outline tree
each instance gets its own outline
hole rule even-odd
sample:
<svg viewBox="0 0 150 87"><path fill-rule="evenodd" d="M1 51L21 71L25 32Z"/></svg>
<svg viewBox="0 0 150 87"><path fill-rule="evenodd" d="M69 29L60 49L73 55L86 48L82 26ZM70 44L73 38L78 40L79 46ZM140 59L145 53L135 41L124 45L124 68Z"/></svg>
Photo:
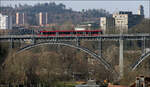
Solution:
<svg viewBox="0 0 150 87"><path fill-rule="evenodd" d="M143 19L140 23L136 25L129 30L129 33L150 33L150 28L149 30L150 24L150 19Z"/></svg>

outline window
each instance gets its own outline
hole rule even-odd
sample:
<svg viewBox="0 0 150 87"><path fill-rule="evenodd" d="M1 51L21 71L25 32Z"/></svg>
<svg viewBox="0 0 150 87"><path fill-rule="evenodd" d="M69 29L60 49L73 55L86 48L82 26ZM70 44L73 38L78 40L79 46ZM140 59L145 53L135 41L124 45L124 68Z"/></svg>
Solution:
<svg viewBox="0 0 150 87"><path fill-rule="evenodd" d="M76 32L73 32L73 34L76 34Z"/></svg>
<svg viewBox="0 0 150 87"><path fill-rule="evenodd" d="M98 34L98 32L91 32L91 34Z"/></svg>
<svg viewBox="0 0 150 87"><path fill-rule="evenodd" d="M83 32L77 32L77 34L83 34Z"/></svg>
<svg viewBox="0 0 150 87"><path fill-rule="evenodd" d="M70 32L59 32L59 34L70 34Z"/></svg>

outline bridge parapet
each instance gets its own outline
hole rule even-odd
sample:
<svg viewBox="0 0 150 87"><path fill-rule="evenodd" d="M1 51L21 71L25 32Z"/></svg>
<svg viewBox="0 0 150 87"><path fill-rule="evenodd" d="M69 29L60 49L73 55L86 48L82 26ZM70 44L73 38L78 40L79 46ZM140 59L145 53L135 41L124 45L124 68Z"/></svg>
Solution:
<svg viewBox="0 0 150 87"><path fill-rule="evenodd" d="M0 37L0 41L3 41L11 39L17 40L22 39L33 39L33 38L37 40L47 39L51 40L52 39L62 40L60 41L65 40L65 41L68 40L75 40L77 38L81 40L96 40L94 41L101 40L120 40L120 36L123 40L143 40L143 36L146 40L150 40L150 34L121 34L123 35L117 34L110 34L108 35L94 36L45 36L31 35L1 35Z"/></svg>

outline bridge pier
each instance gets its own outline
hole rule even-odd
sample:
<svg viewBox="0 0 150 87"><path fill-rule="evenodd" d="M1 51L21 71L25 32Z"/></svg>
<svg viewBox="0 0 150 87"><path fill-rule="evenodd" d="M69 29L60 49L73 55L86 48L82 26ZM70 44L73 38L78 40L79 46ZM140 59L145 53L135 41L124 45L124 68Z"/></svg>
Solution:
<svg viewBox="0 0 150 87"><path fill-rule="evenodd" d="M99 40L98 41L98 56L102 57L102 39L101 39Z"/></svg>
<svg viewBox="0 0 150 87"><path fill-rule="evenodd" d="M10 49L13 49L14 47L14 41L11 37L10 42Z"/></svg>
<svg viewBox="0 0 150 87"><path fill-rule="evenodd" d="M76 45L79 46L80 46L80 41L77 37L76 41Z"/></svg>
<svg viewBox="0 0 150 87"><path fill-rule="evenodd" d="M142 53L144 54L145 53L146 43L145 37L143 37L142 44Z"/></svg>
<svg viewBox="0 0 150 87"><path fill-rule="evenodd" d="M120 76L119 78L121 79L124 75L124 66L123 61L124 63L123 54L123 39L120 39L119 42L120 47L119 56L119 64Z"/></svg>
<svg viewBox="0 0 150 87"><path fill-rule="evenodd" d="M32 40L32 44L36 44L36 41L34 37Z"/></svg>
<svg viewBox="0 0 150 87"><path fill-rule="evenodd" d="M19 48L21 48L21 45L22 41L20 40L19 39L18 44Z"/></svg>

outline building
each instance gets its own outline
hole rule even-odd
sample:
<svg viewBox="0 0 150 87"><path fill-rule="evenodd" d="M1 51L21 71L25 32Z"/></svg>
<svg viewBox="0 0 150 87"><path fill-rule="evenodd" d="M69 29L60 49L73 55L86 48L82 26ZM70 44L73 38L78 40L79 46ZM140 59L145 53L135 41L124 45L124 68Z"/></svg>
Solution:
<svg viewBox="0 0 150 87"><path fill-rule="evenodd" d="M75 27L76 32L77 31L86 30L86 28L82 27Z"/></svg>
<svg viewBox="0 0 150 87"><path fill-rule="evenodd" d="M115 19L115 28L122 31L127 31L130 25L131 20L132 21L131 17L132 19L132 12L122 11L121 11L118 13L113 14L113 18Z"/></svg>
<svg viewBox="0 0 150 87"><path fill-rule="evenodd" d="M141 5L140 4L138 11L138 15L143 15L144 17L144 7Z"/></svg>
<svg viewBox="0 0 150 87"><path fill-rule="evenodd" d="M37 21L37 25L44 26L42 25L47 25L48 23L48 13L46 13L48 12L44 13L41 12L37 14L36 17Z"/></svg>
<svg viewBox="0 0 150 87"><path fill-rule="evenodd" d="M129 87L150 87L150 77L140 76L138 78L137 76L135 82L130 85Z"/></svg>
<svg viewBox="0 0 150 87"><path fill-rule="evenodd" d="M4 15L0 13L0 29L12 29L12 16L8 15Z"/></svg>
<svg viewBox="0 0 150 87"><path fill-rule="evenodd" d="M124 33L124 31L127 32L128 30L129 29L137 24L141 22L141 21L144 17L143 13L142 15L137 14L133 14L132 12L125 11L121 11L118 13L113 14L113 18L115 19L115 27L120 30L121 29Z"/></svg>
<svg viewBox="0 0 150 87"><path fill-rule="evenodd" d="M115 22L114 18L110 17L101 17L100 20L100 24L101 28L105 33L106 29L110 29L114 28L115 24Z"/></svg>
<svg viewBox="0 0 150 87"><path fill-rule="evenodd" d="M97 22L93 21L86 21L88 22L83 22L76 26L75 29L76 30L97 30L99 27L99 23L96 21Z"/></svg>
<svg viewBox="0 0 150 87"><path fill-rule="evenodd" d="M141 21L144 17L144 9L142 5L141 4L138 10L138 14L134 14L130 11L120 11L116 13L115 12L112 16L112 18L102 17L100 21L100 25L102 29L106 31L106 29L109 29L113 27L116 29L120 30L122 32L128 32L128 28L129 29L137 24L141 22Z"/></svg>
<svg viewBox="0 0 150 87"><path fill-rule="evenodd" d="M16 25L21 25L22 26L27 24L27 15L24 13L17 12L16 15Z"/></svg>

